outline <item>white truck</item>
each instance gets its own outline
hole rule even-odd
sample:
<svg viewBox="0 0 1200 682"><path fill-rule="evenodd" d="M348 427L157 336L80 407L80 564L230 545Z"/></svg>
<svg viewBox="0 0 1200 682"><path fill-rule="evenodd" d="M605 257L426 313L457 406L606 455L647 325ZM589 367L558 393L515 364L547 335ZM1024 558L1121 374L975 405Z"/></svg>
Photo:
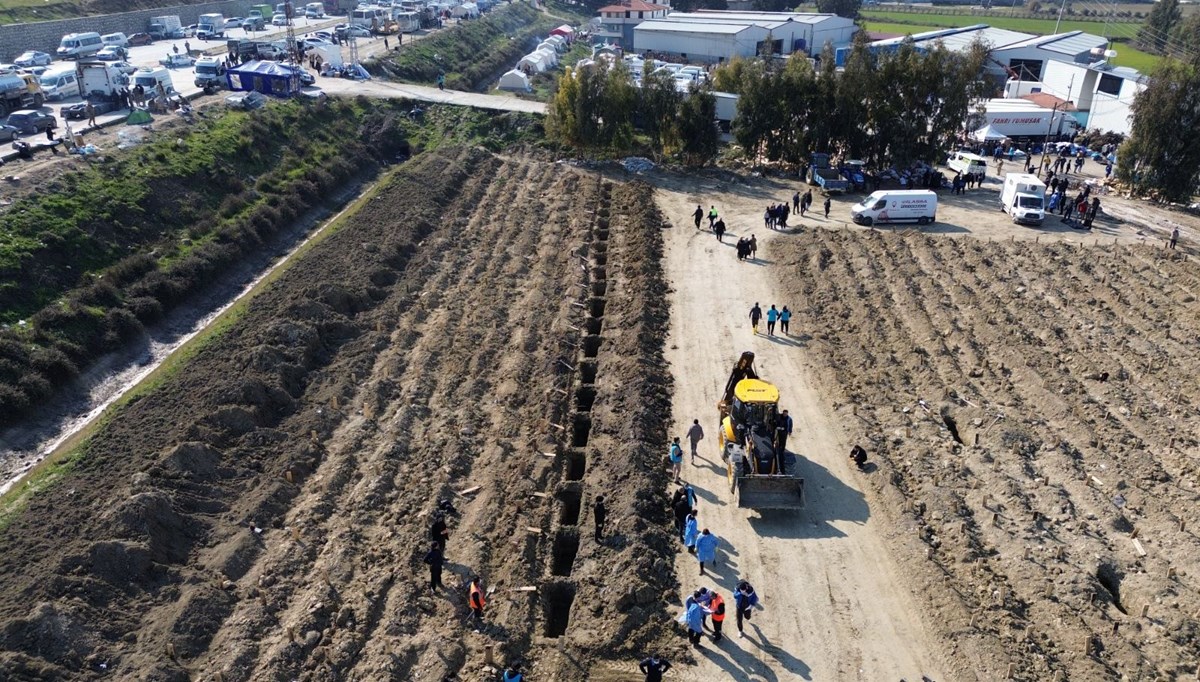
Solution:
<svg viewBox="0 0 1200 682"><path fill-rule="evenodd" d="M102 115L119 109L120 101L119 92L129 84L129 78L111 63L80 61L76 66L76 74L84 102L63 107L62 114L66 119L87 119L87 105L91 103L95 115Z"/></svg>
<svg viewBox="0 0 1200 682"><path fill-rule="evenodd" d="M198 21L196 37L203 40L223 38L226 27L224 15L217 13L199 15Z"/></svg>
<svg viewBox="0 0 1200 682"><path fill-rule="evenodd" d="M1005 177L1000 200L1002 210L1009 214L1014 223L1022 224L1041 225L1045 217L1045 184L1035 175L1023 173L1008 173Z"/></svg>
<svg viewBox="0 0 1200 682"><path fill-rule="evenodd" d="M153 37L157 39L171 39L183 37L183 30L181 21L179 16L175 15L162 16L152 17L149 22L149 28L148 33Z"/></svg>
<svg viewBox="0 0 1200 682"><path fill-rule="evenodd" d="M851 208L852 219L857 224L870 226L874 224L912 222L922 225L936 221L937 194L929 190L881 190L873 193Z"/></svg>
<svg viewBox="0 0 1200 682"><path fill-rule="evenodd" d="M989 127L996 133L1011 138L1044 138L1049 135L1073 134L1078 127L1077 121L1069 112L1055 111L1020 98L999 98L986 100L978 130Z"/></svg>

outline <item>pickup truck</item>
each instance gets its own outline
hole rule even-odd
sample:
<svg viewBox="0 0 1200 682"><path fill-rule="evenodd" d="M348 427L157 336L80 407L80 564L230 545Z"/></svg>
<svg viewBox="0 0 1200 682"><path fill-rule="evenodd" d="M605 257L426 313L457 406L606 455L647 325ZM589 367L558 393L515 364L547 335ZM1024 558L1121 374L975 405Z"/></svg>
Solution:
<svg viewBox="0 0 1200 682"><path fill-rule="evenodd" d="M843 193L849 189L850 183L841 177L838 171L830 167L829 154L817 153L812 153L808 179L809 183L820 187L828 193Z"/></svg>

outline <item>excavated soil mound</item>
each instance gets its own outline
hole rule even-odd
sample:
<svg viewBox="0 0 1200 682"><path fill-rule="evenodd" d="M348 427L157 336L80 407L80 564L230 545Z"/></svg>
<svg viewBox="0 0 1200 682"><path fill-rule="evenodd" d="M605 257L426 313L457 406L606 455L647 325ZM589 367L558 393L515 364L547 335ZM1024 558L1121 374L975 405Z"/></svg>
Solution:
<svg viewBox="0 0 1200 682"><path fill-rule="evenodd" d="M658 216L647 187L607 184L562 165L470 149L426 153L407 163L370 201L254 300L244 315L156 390L128 405L94 436L73 471L34 498L0 535L0 678L8 680L270 680L491 679L483 666L489 648L498 664L521 658L538 679L566 679L580 659L629 654L656 641L675 583L663 522L661 450L670 416L669 381L661 355L666 310ZM452 499L444 592L430 594L424 557L434 510L440 498ZM480 575L489 594L485 624L467 623L465 582ZM592 539L591 507L598 493L606 495L611 528L603 546Z"/></svg>

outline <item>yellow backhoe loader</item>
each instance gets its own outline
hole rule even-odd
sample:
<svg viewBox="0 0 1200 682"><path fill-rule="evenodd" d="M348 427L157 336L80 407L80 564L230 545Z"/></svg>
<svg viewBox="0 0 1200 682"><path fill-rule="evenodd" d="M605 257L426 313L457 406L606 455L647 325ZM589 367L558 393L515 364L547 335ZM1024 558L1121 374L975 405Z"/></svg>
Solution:
<svg viewBox="0 0 1200 682"><path fill-rule="evenodd" d="M726 385L724 397L718 404L721 422L718 439L723 459L726 463L732 492L736 493L739 508L760 509L791 509L804 507L804 479L797 475L797 457L786 450L786 434L776 430L783 418L778 414L779 391L775 386L759 378L754 368L754 352L743 352L736 364Z"/></svg>

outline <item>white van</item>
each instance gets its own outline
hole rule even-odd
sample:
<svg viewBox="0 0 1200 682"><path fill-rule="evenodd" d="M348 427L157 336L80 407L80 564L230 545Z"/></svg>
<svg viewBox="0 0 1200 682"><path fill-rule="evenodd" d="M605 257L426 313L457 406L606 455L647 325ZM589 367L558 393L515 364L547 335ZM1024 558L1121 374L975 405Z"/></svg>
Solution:
<svg viewBox="0 0 1200 682"><path fill-rule="evenodd" d="M124 33L119 32L103 35L101 39L105 46L113 46L123 48L128 48L128 37Z"/></svg>
<svg viewBox="0 0 1200 682"><path fill-rule="evenodd" d="M39 84L46 99L51 101L71 98L81 95L80 87L75 70L71 68L70 70L57 70L44 72L39 78Z"/></svg>
<svg viewBox="0 0 1200 682"><path fill-rule="evenodd" d="M147 96L152 97L157 95L157 87L161 84L166 94L171 95L176 94L171 78L170 72L164 67L143 67L134 73L133 86L141 85L144 89Z"/></svg>
<svg viewBox="0 0 1200 682"><path fill-rule="evenodd" d="M1001 208L1010 215L1014 223L1039 225L1043 223L1045 216L1044 206L1046 185L1035 175L1022 173L1007 173L1001 195Z"/></svg>
<svg viewBox="0 0 1200 682"><path fill-rule="evenodd" d="M57 56L61 59L76 59L96 54L104 45L100 35L95 32L86 32L84 33L75 33L64 35L56 52Z"/></svg>
<svg viewBox="0 0 1200 682"><path fill-rule="evenodd" d="M317 19L324 18L325 14L324 5L319 2L314 3L309 3L305 5L305 17L308 18Z"/></svg>
<svg viewBox="0 0 1200 682"><path fill-rule="evenodd" d="M970 174L985 175L987 166L987 159L976 154L965 152L959 152L955 151L950 153L947 165L950 170L966 175Z"/></svg>
<svg viewBox="0 0 1200 682"><path fill-rule="evenodd" d="M865 225L906 222L915 222L922 225L936 221L937 194L929 190L881 190L868 195L861 203L854 205L851 209L852 218L856 224Z"/></svg>

